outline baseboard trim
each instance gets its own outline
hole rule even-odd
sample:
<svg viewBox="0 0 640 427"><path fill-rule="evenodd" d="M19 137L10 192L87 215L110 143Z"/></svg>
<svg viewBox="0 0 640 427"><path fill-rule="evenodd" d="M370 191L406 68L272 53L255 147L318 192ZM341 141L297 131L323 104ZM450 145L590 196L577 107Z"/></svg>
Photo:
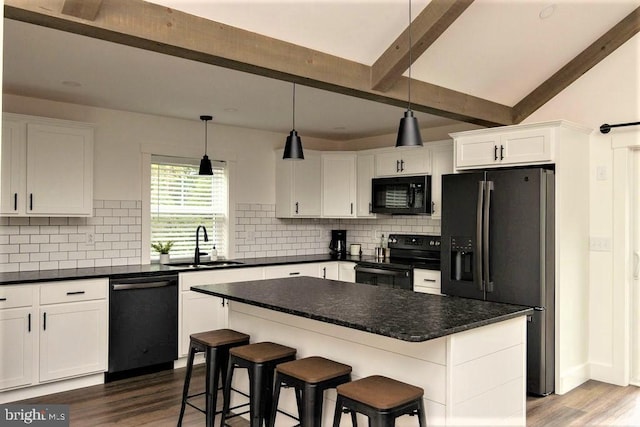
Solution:
<svg viewBox="0 0 640 427"><path fill-rule="evenodd" d="M564 394L577 387L590 379L590 365L586 363L566 370L560 374L560 379L559 384L556 384L555 394Z"/></svg>
<svg viewBox="0 0 640 427"><path fill-rule="evenodd" d="M0 395L0 404L9 403L41 396L56 393L102 384L104 383L104 373L101 372L96 374L75 378L48 383L35 385L17 389L4 391Z"/></svg>

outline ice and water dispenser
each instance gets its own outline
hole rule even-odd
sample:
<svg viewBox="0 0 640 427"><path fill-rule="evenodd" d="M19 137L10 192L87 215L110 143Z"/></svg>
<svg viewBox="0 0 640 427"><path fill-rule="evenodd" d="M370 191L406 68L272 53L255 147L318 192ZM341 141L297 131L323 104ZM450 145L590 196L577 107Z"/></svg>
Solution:
<svg viewBox="0 0 640 427"><path fill-rule="evenodd" d="M474 256L474 251L473 238L469 237L451 237L451 266L450 270L451 274L450 280L474 282L473 272Z"/></svg>

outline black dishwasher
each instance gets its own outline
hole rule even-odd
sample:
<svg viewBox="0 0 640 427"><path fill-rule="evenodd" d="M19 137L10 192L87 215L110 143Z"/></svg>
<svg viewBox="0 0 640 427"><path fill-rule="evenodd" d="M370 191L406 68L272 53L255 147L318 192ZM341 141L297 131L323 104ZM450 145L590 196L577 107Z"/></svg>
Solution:
<svg viewBox="0 0 640 427"><path fill-rule="evenodd" d="M174 274L131 276L110 279L109 324L109 344L108 371L105 376L106 382L151 371L173 368L173 361L178 357L178 275Z"/></svg>

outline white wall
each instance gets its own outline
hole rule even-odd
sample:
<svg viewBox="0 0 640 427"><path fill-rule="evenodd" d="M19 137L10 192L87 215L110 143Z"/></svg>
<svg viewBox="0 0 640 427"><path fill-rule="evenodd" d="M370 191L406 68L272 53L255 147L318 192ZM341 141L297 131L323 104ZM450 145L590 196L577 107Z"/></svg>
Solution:
<svg viewBox="0 0 640 427"><path fill-rule="evenodd" d="M617 50L525 120L525 122L535 122L562 118L589 126L594 129L590 139L590 146L585 148L590 150L590 237L607 239L613 249L614 222L614 151L611 146L617 139L630 137L640 138L640 127L614 129L609 135L602 135L598 129L604 123L613 124L640 121L640 35L636 35ZM627 383L629 355L628 348L628 291L614 277L614 251L590 251L590 281L588 289L589 295L589 345L588 360L591 378L623 385ZM575 215L585 215L582 211Z"/></svg>

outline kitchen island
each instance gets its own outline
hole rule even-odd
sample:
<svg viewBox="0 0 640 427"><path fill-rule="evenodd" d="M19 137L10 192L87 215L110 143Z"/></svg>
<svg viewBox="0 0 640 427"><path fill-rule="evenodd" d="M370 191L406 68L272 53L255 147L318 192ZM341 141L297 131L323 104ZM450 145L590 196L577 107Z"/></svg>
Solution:
<svg viewBox="0 0 640 427"><path fill-rule="evenodd" d="M351 365L354 379L376 374L385 375L424 388L427 425L526 425L526 317L532 310L526 307L416 293L409 291L307 277L289 278L194 286L191 290L230 300L228 327L251 334L252 342L273 341L299 349L298 357L318 355ZM324 425L331 425L335 391L330 391L324 410ZM281 407L295 414L295 401L290 391ZM403 416L396 425L417 425L417 419ZM278 424L289 425L289 420L280 416Z"/></svg>

